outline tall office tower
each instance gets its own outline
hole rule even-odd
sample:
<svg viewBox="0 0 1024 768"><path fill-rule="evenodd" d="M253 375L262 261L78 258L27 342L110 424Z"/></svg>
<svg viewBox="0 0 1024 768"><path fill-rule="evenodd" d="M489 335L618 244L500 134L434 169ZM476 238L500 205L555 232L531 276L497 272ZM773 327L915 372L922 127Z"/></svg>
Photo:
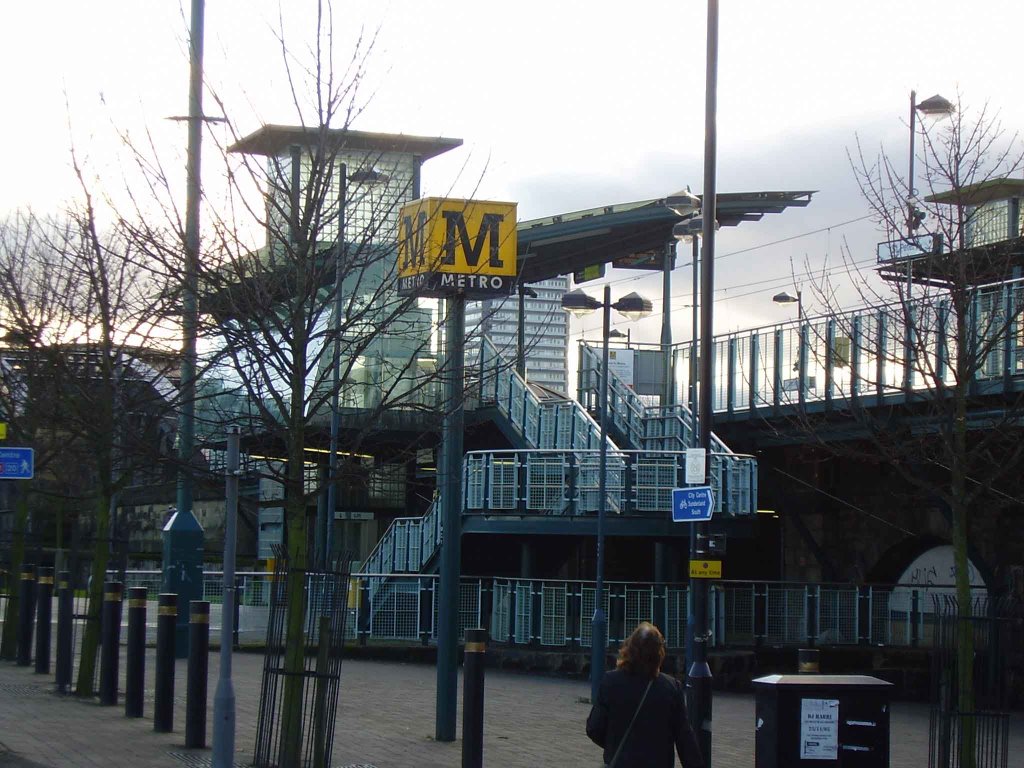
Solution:
<svg viewBox="0 0 1024 768"><path fill-rule="evenodd" d="M525 326L526 372L528 381L563 393L568 393L568 320L561 306L561 298L569 287L569 277L559 277L531 284L526 287L537 295L525 298ZM518 295L514 294L505 298L472 302L467 306L466 325L468 333L467 362L473 363L473 353L478 353L481 335L488 337L502 356L511 363L516 360L518 344Z"/></svg>

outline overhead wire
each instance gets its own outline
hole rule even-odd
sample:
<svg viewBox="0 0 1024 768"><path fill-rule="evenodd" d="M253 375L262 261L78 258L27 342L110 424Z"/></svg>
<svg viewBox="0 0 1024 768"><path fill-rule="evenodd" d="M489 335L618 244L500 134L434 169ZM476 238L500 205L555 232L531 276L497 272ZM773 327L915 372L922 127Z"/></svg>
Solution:
<svg viewBox="0 0 1024 768"><path fill-rule="evenodd" d="M870 263L873 259L865 259L856 262L846 263L821 271L817 271L812 274L809 270L799 275L791 275L779 276L716 288L714 293L720 296L731 291L756 285L765 285L769 286L758 290L736 295L729 295L727 299L737 299L765 292L786 284L795 277L809 278L843 272L849 274L851 267L858 267ZM864 215L793 235L721 254L715 257L716 262L734 256L748 253L823 233L828 233L830 249L832 230L870 219L871 215ZM618 285L652 277L653 273L648 270L639 274L603 281L601 285ZM689 299L689 291L673 291L671 299ZM670 306L677 308L688 307L693 304L679 304L674 301ZM693 262L689 261L676 267L677 270L692 266ZM630 321L617 320L612 322L613 327ZM652 305L662 305L663 299L654 299ZM588 328L581 330L583 334L595 330Z"/></svg>

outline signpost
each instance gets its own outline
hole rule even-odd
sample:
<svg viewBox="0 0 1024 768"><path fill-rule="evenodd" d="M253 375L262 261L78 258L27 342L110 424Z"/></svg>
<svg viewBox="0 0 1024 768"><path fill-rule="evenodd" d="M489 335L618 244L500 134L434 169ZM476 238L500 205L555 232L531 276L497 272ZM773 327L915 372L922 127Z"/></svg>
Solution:
<svg viewBox="0 0 1024 768"><path fill-rule="evenodd" d="M34 475L34 450L30 448L0 448L0 479L9 480L25 480L32 479Z"/></svg>
<svg viewBox="0 0 1024 768"><path fill-rule="evenodd" d="M706 451L702 448L687 448L685 451L685 482L694 485L704 482L706 475Z"/></svg>
<svg viewBox="0 0 1024 768"><path fill-rule="evenodd" d="M517 268L516 203L440 198L421 198L402 207L400 214L400 234L398 248L398 294L443 298L455 295L472 298L509 295L516 280Z"/></svg>
<svg viewBox="0 0 1024 768"><path fill-rule="evenodd" d="M465 374L465 310L466 300L511 294L517 279L516 204L490 201L432 198L424 198L404 205L400 213L400 233L398 247L398 291L399 295L445 298L445 345L444 349L445 413L442 429L442 449L437 466L443 531L438 580L439 609L437 623L437 678L435 734L436 741L454 741L456 734L458 663L457 659L461 518Z"/></svg>
<svg viewBox="0 0 1024 768"><path fill-rule="evenodd" d="M697 487L680 488L672 490L672 518L673 522L689 523L710 521L714 507L714 497L710 486L695 486Z"/></svg>
<svg viewBox="0 0 1024 768"><path fill-rule="evenodd" d="M690 578L720 579L722 576L722 560L690 560L689 567L689 574Z"/></svg>

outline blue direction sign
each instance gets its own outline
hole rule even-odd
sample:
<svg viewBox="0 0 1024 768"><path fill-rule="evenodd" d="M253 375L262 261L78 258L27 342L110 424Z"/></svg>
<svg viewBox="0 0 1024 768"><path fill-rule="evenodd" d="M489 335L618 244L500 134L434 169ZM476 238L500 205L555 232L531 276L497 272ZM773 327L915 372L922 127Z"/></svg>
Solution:
<svg viewBox="0 0 1024 768"><path fill-rule="evenodd" d="M34 452L32 448L0 448L0 479L32 479L34 474Z"/></svg>
<svg viewBox="0 0 1024 768"><path fill-rule="evenodd" d="M672 496L672 522L682 522L686 523L707 521L711 519L714 507L714 499L711 486L696 486L684 488L673 489Z"/></svg>

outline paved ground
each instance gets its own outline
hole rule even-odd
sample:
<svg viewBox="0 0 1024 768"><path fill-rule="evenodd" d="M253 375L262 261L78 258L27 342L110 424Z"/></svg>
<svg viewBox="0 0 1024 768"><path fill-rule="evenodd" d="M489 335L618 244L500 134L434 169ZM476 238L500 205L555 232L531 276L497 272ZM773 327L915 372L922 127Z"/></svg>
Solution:
<svg viewBox="0 0 1024 768"><path fill-rule="evenodd" d="M0 765L21 768L141 768L208 764L210 751L183 749L185 661L177 666L178 698L174 734L155 734L152 729L152 705L147 699L145 719L132 721L123 717L123 706L112 708L55 694L52 678L0 661ZM365 765L381 768L445 768L461 765L461 742L438 743L433 740L435 668L425 665L349 660L343 663L343 681L334 752L334 767ZM539 766L598 766L600 752L584 735L583 726L589 707L579 700L589 693L586 682L489 671L486 682L485 765L513 768L535 768ZM714 718L714 763L717 768L753 767L754 703L750 695L716 694ZM919 768L927 764L928 711L926 705L897 703L892 707L892 767ZM254 741L262 655L236 653L234 666L238 704L238 763L247 765ZM1015 714L1011 737L1011 766L1024 752L1024 713ZM217 656L210 656L210 715L217 673ZM147 680L151 682L151 658L147 667Z"/></svg>

